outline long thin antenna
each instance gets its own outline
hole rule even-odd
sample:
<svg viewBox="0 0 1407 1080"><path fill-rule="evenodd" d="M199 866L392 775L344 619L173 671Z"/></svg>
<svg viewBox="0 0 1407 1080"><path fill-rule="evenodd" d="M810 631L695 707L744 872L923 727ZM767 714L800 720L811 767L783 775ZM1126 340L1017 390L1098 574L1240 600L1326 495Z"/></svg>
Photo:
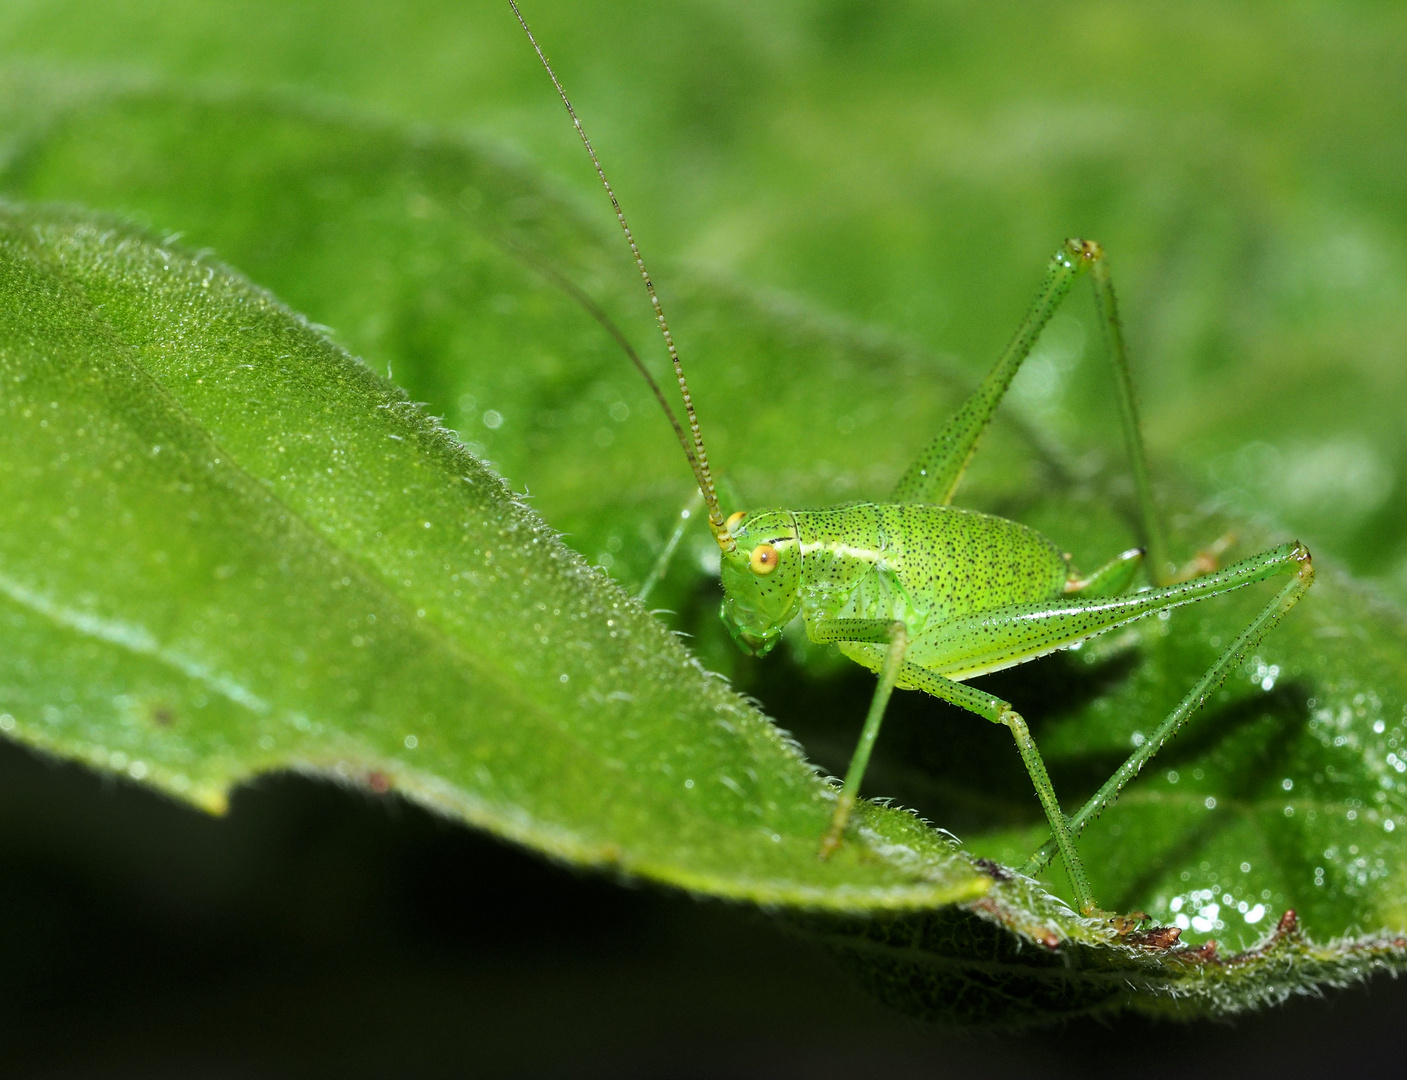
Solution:
<svg viewBox="0 0 1407 1080"><path fill-rule="evenodd" d="M650 388L666 417L692 467L695 461L693 448L661 388L621 329L589 294L540 255L506 235L490 234L491 238L515 256L523 260L545 278L572 298L617 342Z"/></svg>
<svg viewBox="0 0 1407 1080"><path fill-rule="evenodd" d="M693 444L693 452L685 451L707 505L710 527L716 541L725 553L737 547L719 507L695 410L680 360L659 299L619 203L579 119L552 67L532 33L515 0L509 0L510 5L556 89L588 153L609 198L647 290L674 369L686 412Z"/></svg>

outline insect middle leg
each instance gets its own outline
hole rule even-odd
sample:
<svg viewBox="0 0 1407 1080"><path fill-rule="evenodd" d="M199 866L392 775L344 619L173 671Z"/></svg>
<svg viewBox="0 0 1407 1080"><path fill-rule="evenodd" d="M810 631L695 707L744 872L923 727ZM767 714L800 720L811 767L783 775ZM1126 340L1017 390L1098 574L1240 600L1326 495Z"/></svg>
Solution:
<svg viewBox="0 0 1407 1080"><path fill-rule="evenodd" d="M1075 846L1075 836L1060 806L1039 751L1024 719L1010 704L995 696L947 678L907 660L899 673L906 685L919 689L1008 728L1012 734L1054 835L1054 841L1063 858L1080 911L1087 914L1097 910L1084 868Z"/></svg>

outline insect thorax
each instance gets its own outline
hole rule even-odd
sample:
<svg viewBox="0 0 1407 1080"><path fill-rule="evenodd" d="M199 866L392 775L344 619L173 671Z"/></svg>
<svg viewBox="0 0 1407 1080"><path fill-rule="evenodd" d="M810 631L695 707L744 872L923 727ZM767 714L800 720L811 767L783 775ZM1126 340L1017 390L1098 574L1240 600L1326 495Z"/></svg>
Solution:
<svg viewBox="0 0 1407 1080"><path fill-rule="evenodd" d="M793 512L802 560L800 599L805 617L902 619L915 631L928 623L1013 604L1058 597L1063 594L1068 567L1058 547L1043 535L1018 523L971 510L923 504L854 503L834 508Z"/></svg>

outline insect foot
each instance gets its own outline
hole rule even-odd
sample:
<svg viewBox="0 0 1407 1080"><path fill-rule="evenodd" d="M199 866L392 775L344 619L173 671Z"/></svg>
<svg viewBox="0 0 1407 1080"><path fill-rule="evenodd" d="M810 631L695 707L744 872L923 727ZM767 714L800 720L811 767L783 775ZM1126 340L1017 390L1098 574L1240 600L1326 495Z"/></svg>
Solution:
<svg viewBox="0 0 1407 1080"><path fill-rule="evenodd" d="M827 860L833 852L841 846L843 825L838 829L835 824L835 819L839 819L843 822L849 815L855 803L855 796L851 790L845 789L839 794L831 826L827 830L822 840L818 855L822 861Z"/></svg>
<svg viewBox="0 0 1407 1080"><path fill-rule="evenodd" d="M1026 766L1039 800L1047 816L1064 862L1082 914L1089 915L1098 911L1084 869L1075 847L1074 834L1066 817L1060 807L1043 761L1023 717L1007 704L1002 702L997 719L1012 732L1019 753Z"/></svg>

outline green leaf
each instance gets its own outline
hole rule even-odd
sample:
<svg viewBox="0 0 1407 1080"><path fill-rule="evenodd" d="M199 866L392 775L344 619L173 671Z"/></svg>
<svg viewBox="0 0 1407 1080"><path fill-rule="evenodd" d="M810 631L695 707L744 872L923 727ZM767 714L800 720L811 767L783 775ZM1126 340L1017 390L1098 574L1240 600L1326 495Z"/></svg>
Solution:
<svg viewBox="0 0 1407 1080"><path fill-rule="evenodd" d="M231 784L276 767L323 772L407 796L558 857L752 901L885 906L941 902L982 892L980 878L927 837L905 857L823 866L813 851L831 800L824 785L780 734L692 660L666 630L568 551L496 478L404 397L260 291L218 265L90 217L11 210L4 221L2 277L5 402L3 597L5 726L14 736L219 810Z"/></svg>
<svg viewBox="0 0 1407 1080"><path fill-rule="evenodd" d="M1402 962L1406 806L1397 753L1404 724L1403 617L1329 569L1255 659L1083 839L1098 898L1223 940L1219 958L1074 915L1049 893L959 856L907 814L872 807L860 842L826 865L813 858L831 796L790 745L599 573L591 573L482 465L400 394L258 290L187 249L81 213L11 210L3 249L6 526L0 576L7 607L0 704L14 735L215 807L231 784L269 768L302 768L387 787L554 855L729 897L851 914L967 901L962 907L859 923L805 917L894 1002L918 1011L992 1022L1121 1007L1223 1013ZM522 171L470 146L256 98L205 98L154 88L79 99L20 133L3 183L17 198L69 200L139 215L235 262L425 398L584 552L630 583L641 579L689 491L689 476L639 382L583 308L536 268L541 261L586 288L644 343L650 321L616 239L591 228ZM716 458L749 501L820 502L881 493L962 391L929 357L806 310L756 299L735 286L676 283L666 298L689 358ZM1091 791L1249 618L1256 596L1209 605L988 682L1028 713L1068 806ZM961 835L970 853L1018 864L1044 838L1039 809L1003 732L906 694L888 724L867 792L894 796ZM964 500L1036 524L1087 564L1130 543L1119 482L1070 462L1057 446L1007 421L988 441ZM717 639L713 587L689 557L667 588L709 660L726 658L828 769L843 765L870 684L864 674L801 655L760 666L735 661ZM1236 525L1245 551L1286 537L1206 508L1167 480L1184 554ZM1286 907L1298 909L1303 935L1265 936Z"/></svg>

